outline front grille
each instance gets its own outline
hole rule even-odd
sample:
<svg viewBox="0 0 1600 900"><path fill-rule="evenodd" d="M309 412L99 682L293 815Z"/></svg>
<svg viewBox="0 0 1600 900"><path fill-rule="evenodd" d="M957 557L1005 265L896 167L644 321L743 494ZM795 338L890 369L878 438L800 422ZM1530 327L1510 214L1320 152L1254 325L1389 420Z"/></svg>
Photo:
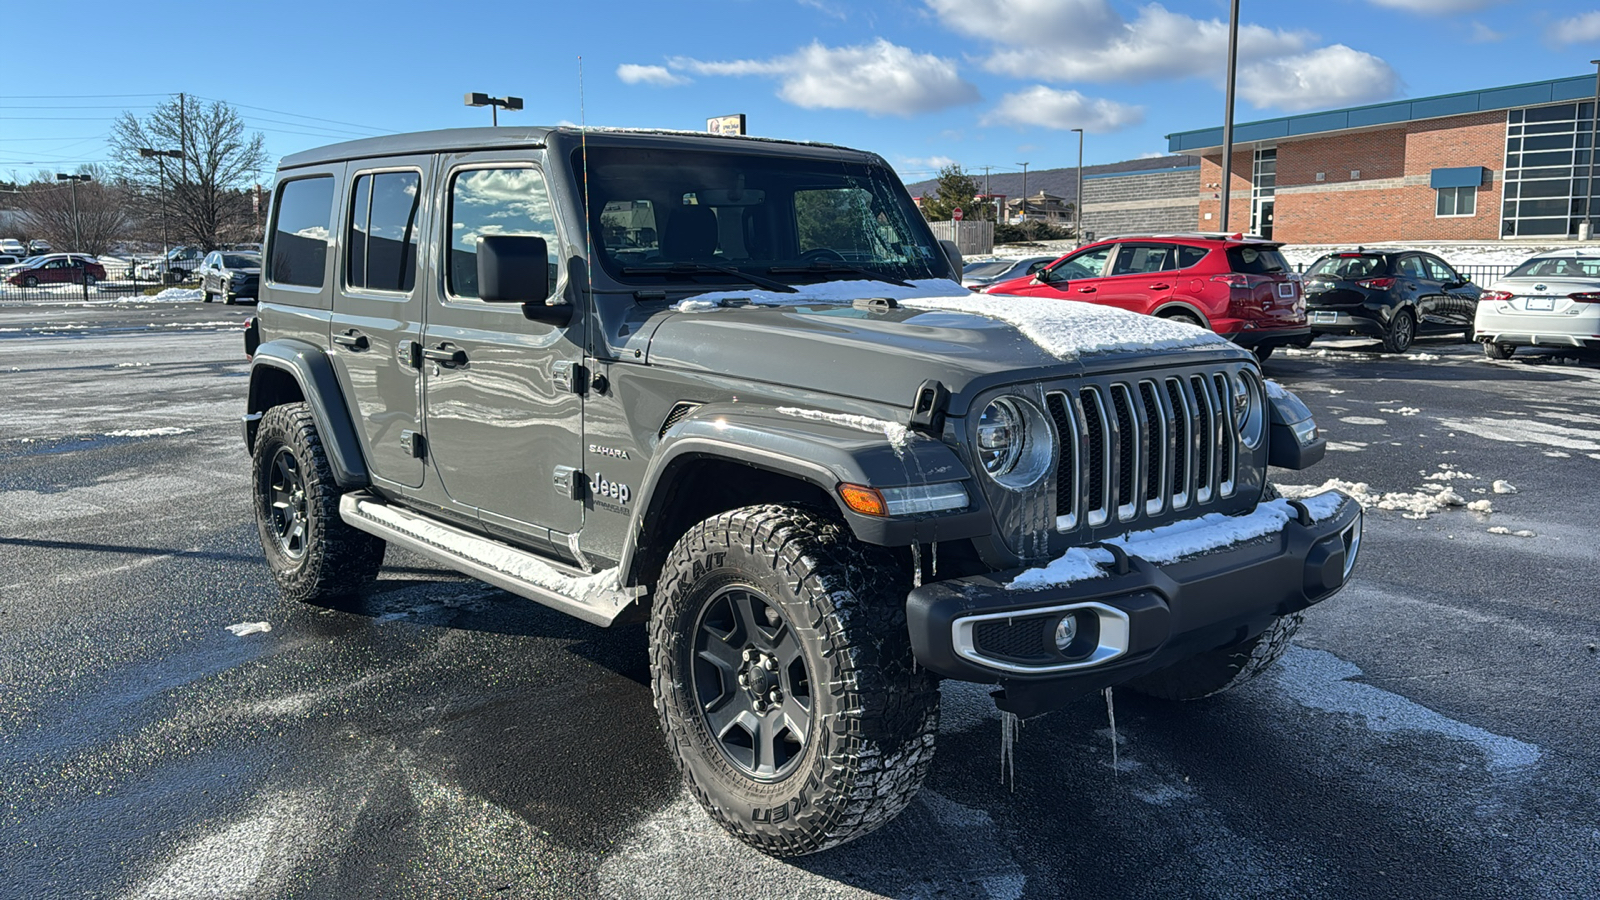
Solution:
<svg viewBox="0 0 1600 900"><path fill-rule="evenodd" d="M1239 457L1236 434L1232 426L1232 387L1223 375L1198 374L1092 384L1073 394L1049 392L1045 400L1062 442L1057 473L1057 529L1066 531L1084 524L1094 527L1111 523L1122 524L1216 502L1234 495Z"/></svg>

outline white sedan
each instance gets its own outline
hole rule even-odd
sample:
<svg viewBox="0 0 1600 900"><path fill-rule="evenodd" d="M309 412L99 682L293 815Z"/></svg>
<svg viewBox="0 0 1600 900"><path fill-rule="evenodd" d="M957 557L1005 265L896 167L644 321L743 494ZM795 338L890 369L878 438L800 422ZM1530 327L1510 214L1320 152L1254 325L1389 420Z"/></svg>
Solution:
<svg viewBox="0 0 1600 900"><path fill-rule="evenodd" d="M1508 359L1520 345L1600 349L1600 250L1581 248L1558 250L1532 257L1498 280L1481 294L1475 315L1474 334L1490 359Z"/></svg>

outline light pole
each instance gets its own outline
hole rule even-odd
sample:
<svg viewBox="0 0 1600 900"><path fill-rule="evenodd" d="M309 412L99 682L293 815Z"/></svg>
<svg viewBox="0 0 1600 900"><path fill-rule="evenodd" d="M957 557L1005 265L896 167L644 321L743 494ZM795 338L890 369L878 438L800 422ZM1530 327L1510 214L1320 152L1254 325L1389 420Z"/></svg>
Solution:
<svg viewBox="0 0 1600 900"><path fill-rule="evenodd" d="M1231 0L1226 84L1224 132L1223 137L1223 166L1221 192L1220 230L1224 234L1228 233L1231 179L1235 79L1237 56L1237 27L1239 7L1239 0Z"/></svg>
<svg viewBox="0 0 1600 900"><path fill-rule="evenodd" d="M1596 127L1597 120L1600 120L1600 59L1590 61L1597 66L1594 115L1591 120L1591 129L1587 176L1586 181L1585 214L1584 225L1580 239L1593 239L1591 209L1595 192L1593 183Z"/></svg>
<svg viewBox="0 0 1600 900"><path fill-rule="evenodd" d="M1026 188L1027 172L1027 168L1030 162L1022 162L1018 164L1022 167L1023 174L1022 187L1022 199L1020 209L1020 216L1024 223L1027 219L1028 196Z"/></svg>
<svg viewBox="0 0 1600 900"><path fill-rule="evenodd" d="M159 174L159 199L162 241L161 278L163 284L167 283L169 266L164 167L164 158L185 159L183 150L167 149L139 148L140 157L157 159Z"/></svg>
<svg viewBox="0 0 1600 900"><path fill-rule="evenodd" d="M82 245L78 209L76 203L76 184L81 181L92 181L92 176L86 174L76 175L61 173L57 173L56 177L58 181L68 181L71 194L74 236L74 250L79 252L83 249Z"/></svg>
<svg viewBox="0 0 1600 900"><path fill-rule="evenodd" d="M1084 243L1082 235L1082 209L1084 201L1083 188L1083 150L1084 130L1080 128L1074 128L1070 130L1079 134L1077 173L1077 184L1074 208L1074 239L1078 247Z"/></svg>
<svg viewBox="0 0 1600 900"><path fill-rule="evenodd" d="M465 95L465 105L475 107L490 106L492 110L492 122L493 126L498 126L498 108L505 108L509 111L523 109L523 98L509 96L502 98L491 97L483 93L470 92Z"/></svg>

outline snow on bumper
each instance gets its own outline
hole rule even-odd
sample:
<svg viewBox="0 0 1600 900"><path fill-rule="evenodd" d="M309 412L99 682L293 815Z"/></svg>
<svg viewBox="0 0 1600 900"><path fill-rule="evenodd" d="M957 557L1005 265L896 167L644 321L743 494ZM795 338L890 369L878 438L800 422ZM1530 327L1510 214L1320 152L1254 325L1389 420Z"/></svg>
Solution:
<svg viewBox="0 0 1600 900"><path fill-rule="evenodd" d="M907 596L908 623L918 661L939 674L961 680L1002 684L1010 692L1031 697L1014 711L1031 714L1209 649L1234 643L1264 629L1274 617L1293 613L1332 596L1347 582L1359 550L1362 522L1361 505L1340 492L1330 491L1297 501L1272 500L1244 516L1211 515L1069 551L1044 567L925 584Z"/></svg>

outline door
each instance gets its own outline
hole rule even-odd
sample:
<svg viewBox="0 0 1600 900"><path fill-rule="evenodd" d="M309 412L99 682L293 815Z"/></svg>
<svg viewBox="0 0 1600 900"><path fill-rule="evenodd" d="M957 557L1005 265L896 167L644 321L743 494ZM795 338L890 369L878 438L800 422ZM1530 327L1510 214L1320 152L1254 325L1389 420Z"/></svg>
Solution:
<svg viewBox="0 0 1600 900"><path fill-rule="evenodd" d="M1172 244L1151 242L1128 242L1118 246L1105 277L1098 282L1097 302L1144 314L1151 313L1172 296L1177 266L1177 246Z"/></svg>
<svg viewBox="0 0 1600 900"><path fill-rule="evenodd" d="M1430 279L1440 283L1441 297L1436 311L1440 319L1453 325L1465 328L1473 325L1480 291L1442 260L1423 253L1421 260L1430 273Z"/></svg>
<svg viewBox="0 0 1600 900"><path fill-rule="evenodd" d="M1028 296L1048 296L1092 302L1096 302L1102 277L1115 245L1107 244L1084 249L1064 258L1037 274L1039 284L1025 292Z"/></svg>
<svg viewBox="0 0 1600 900"><path fill-rule="evenodd" d="M421 328L423 292L418 289L418 237L430 212L424 202L434 162L426 156L384 160L381 165L348 164L343 215L344 246L334 296L329 335L335 368L361 427L369 464L375 478L404 487L421 486L424 474L418 346Z"/></svg>
<svg viewBox="0 0 1600 900"><path fill-rule="evenodd" d="M1428 329L1448 320L1441 317L1446 301L1441 282L1435 281L1425 265L1420 254L1411 253L1401 256L1395 263L1395 293L1397 297L1409 300L1415 304L1419 328Z"/></svg>
<svg viewBox="0 0 1600 900"><path fill-rule="evenodd" d="M520 304L486 303L477 298L477 237L487 234L537 235L548 243L552 293L565 288L564 254L539 152L519 151L517 157L479 153L446 157L442 164L442 228L434 229L445 241L442 277L430 279L431 299L423 338L426 426L431 462L450 501L477 509L483 522L537 535L540 528L575 534L583 522L582 493L574 499L571 471L581 464L582 408L573 369L582 359L583 314L580 308L566 327L527 320ZM565 489L555 482L565 473Z"/></svg>

